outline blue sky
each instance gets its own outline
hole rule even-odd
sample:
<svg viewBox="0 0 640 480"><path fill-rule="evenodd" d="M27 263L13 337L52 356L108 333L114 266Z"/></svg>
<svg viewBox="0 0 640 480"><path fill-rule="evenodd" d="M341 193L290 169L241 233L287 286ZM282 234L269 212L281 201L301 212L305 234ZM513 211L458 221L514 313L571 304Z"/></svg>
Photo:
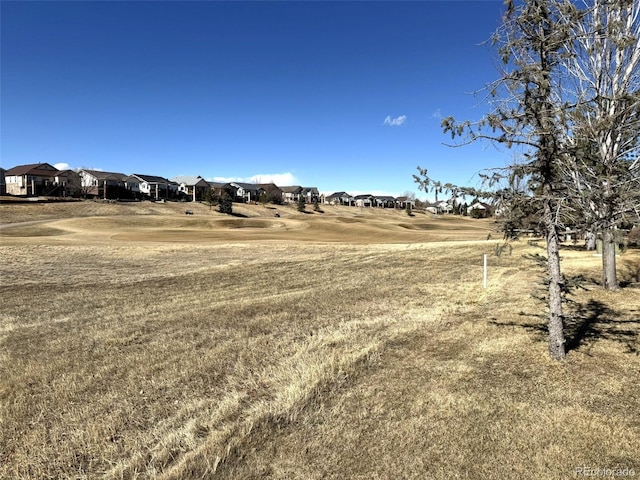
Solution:
<svg viewBox="0 0 640 480"><path fill-rule="evenodd" d="M13 2L1 1L1 165L6 168L22 164L43 162L111 171L171 176L200 175L210 180L231 179L317 186L322 192L379 193L398 195L411 190L423 198L412 178L418 164L428 169L433 178L462 185L476 185L478 170L508 164L509 154L481 144L455 149L441 144L452 140L440 129L440 117L452 115L460 119L478 119L487 110L480 95L471 95L498 76L493 49L481 45L499 25L502 1L411 1L407 2L209 1L188 2L128 1Z"/></svg>

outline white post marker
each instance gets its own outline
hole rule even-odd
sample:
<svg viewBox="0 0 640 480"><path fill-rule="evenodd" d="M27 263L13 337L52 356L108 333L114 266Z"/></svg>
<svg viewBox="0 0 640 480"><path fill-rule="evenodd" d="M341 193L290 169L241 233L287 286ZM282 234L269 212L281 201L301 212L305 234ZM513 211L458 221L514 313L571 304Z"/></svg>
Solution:
<svg viewBox="0 0 640 480"><path fill-rule="evenodd" d="M484 263L483 282L483 286L485 290L487 287L487 254L484 254Z"/></svg>

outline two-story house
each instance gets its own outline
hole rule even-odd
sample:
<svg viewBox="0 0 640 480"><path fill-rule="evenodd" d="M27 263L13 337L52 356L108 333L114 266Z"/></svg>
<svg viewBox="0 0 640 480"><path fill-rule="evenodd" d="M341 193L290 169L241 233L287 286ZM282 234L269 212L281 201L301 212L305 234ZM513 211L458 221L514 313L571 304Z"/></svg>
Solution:
<svg viewBox="0 0 640 480"><path fill-rule="evenodd" d="M30 196L49 195L57 189L55 177L60 171L48 163L40 163L15 166L5 172L6 193L11 195Z"/></svg>

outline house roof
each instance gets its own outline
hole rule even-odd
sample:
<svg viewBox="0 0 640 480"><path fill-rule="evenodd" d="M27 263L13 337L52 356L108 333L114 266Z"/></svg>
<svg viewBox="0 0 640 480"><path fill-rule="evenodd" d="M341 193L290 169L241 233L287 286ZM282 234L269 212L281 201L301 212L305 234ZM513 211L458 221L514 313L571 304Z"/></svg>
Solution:
<svg viewBox="0 0 640 480"><path fill-rule="evenodd" d="M183 184L192 186L195 185L202 185L207 182L200 176L176 176L170 180L179 184Z"/></svg>
<svg viewBox="0 0 640 480"><path fill-rule="evenodd" d="M396 200L396 198L392 196L377 196L374 198L381 200L391 201L395 202Z"/></svg>
<svg viewBox="0 0 640 480"><path fill-rule="evenodd" d="M168 184L175 183L163 177L150 175L136 174L135 173L130 176L134 176L148 183Z"/></svg>
<svg viewBox="0 0 640 480"><path fill-rule="evenodd" d="M303 192L302 191L302 187L300 186L284 186L279 188L285 193L292 193L294 194Z"/></svg>
<svg viewBox="0 0 640 480"><path fill-rule="evenodd" d="M368 199L375 198L372 195L368 194L360 194L362 195L357 195L354 197L352 198L359 199Z"/></svg>
<svg viewBox="0 0 640 480"><path fill-rule="evenodd" d="M282 189L273 183L262 183L260 184L256 184L257 187L264 189L270 188L273 189L277 189L281 191L282 191Z"/></svg>
<svg viewBox="0 0 640 480"><path fill-rule="evenodd" d="M332 194L326 197L328 201L329 200L330 201L337 198L342 198L346 197L350 199L354 198L349 194L346 192L342 191L340 192L335 192Z"/></svg>
<svg viewBox="0 0 640 480"><path fill-rule="evenodd" d="M75 171L70 169L67 169L63 170L58 170L60 171L56 172L56 176L63 176L61 175L73 176L73 175L77 176L79 175L78 172Z"/></svg>
<svg viewBox="0 0 640 480"><path fill-rule="evenodd" d="M327 197L327 200L331 201L337 198L345 198L349 200L353 200L353 195L351 195L346 192L337 192L333 193Z"/></svg>
<svg viewBox="0 0 640 480"><path fill-rule="evenodd" d="M6 171L5 174L7 176L20 176L27 175L50 176L54 176L59 172L56 168L51 165L47 163L40 163L38 164L32 164L22 165L16 166Z"/></svg>
<svg viewBox="0 0 640 480"><path fill-rule="evenodd" d="M488 210L492 208L492 206L486 203L485 203L477 201L473 203L467 208L472 209L486 209Z"/></svg>
<svg viewBox="0 0 640 480"><path fill-rule="evenodd" d="M125 174L116 172L109 172L98 170L82 169L81 171L89 174L100 180L116 179L122 181L123 181L128 177Z"/></svg>
<svg viewBox="0 0 640 480"><path fill-rule="evenodd" d="M231 185L240 186L243 190L248 191L252 191L257 192L260 188L258 185L254 184L238 182L230 182Z"/></svg>

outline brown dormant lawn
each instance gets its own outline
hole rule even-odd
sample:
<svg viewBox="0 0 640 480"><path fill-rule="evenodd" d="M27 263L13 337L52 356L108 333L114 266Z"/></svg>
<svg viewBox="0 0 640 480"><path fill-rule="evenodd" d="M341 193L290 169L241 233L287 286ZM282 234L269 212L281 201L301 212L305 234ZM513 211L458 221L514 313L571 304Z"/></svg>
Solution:
<svg viewBox="0 0 640 480"><path fill-rule="evenodd" d="M324 212L302 214L289 207L237 206L237 216L226 216L199 204L80 204L0 205L1 296L0 325L0 478L30 479L353 478L495 478L572 478L599 470L640 473L640 319L640 251L628 251L619 256L620 276L626 287L614 293L598 289L600 258L568 246L563 252L563 266L568 274L585 276L585 288L571 296L567 360L559 363L548 359L544 325L544 304L534 298L542 273L525 255L545 252L526 241L512 243L512 254L493 255L501 237L492 221L343 207L324 207ZM482 289L482 255L489 254L488 289Z"/></svg>

